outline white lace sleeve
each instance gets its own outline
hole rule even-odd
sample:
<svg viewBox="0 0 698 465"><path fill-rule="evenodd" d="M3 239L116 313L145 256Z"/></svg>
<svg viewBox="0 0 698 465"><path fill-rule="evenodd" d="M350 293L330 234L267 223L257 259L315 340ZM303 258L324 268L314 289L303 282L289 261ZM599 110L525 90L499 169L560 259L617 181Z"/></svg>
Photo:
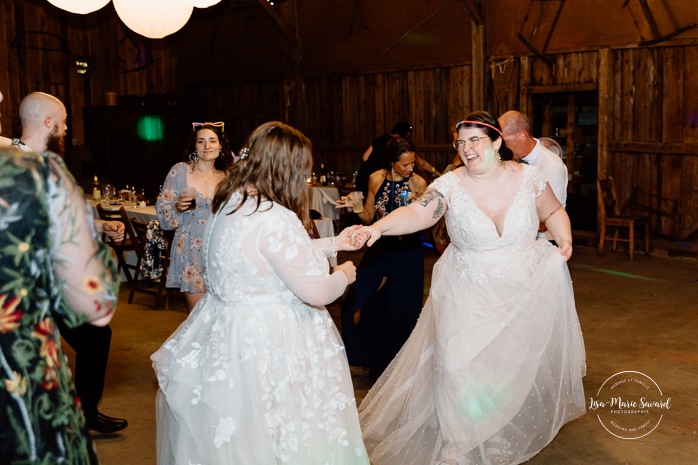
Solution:
<svg viewBox="0 0 698 465"><path fill-rule="evenodd" d="M334 243L335 237L328 237L324 238L313 239L312 242L313 247L327 257L337 257L337 252Z"/></svg>
<svg viewBox="0 0 698 465"><path fill-rule="evenodd" d="M534 182L535 194L537 199L541 195L546 188L548 184L543 174L535 168L532 167L530 168L533 172Z"/></svg>
<svg viewBox="0 0 698 465"><path fill-rule="evenodd" d="M341 272L329 273L329 266L327 260L316 251L309 236L299 220L290 211L285 215L274 215L273 221L267 221L263 228L259 246L261 252L269 262L274 271L284 282L289 289L301 300L311 305L319 306L329 304L342 295L348 283L346 276ZM283 208L275 204L274 208Z"/></svg>

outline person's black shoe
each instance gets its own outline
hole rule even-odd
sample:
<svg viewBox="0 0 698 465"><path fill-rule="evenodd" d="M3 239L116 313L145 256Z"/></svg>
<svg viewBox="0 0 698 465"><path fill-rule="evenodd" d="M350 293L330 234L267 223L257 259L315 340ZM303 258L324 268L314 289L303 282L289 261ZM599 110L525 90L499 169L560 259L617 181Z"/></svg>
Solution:
<svg viewBox="0 0 698 465"><path fill-rule="evenodd" d="M124 429L129 425L126 419L110 417L98 412L96 417L87 420L87 425L88 429L96 431L100 433L112 433L120 431Z"/></svg>

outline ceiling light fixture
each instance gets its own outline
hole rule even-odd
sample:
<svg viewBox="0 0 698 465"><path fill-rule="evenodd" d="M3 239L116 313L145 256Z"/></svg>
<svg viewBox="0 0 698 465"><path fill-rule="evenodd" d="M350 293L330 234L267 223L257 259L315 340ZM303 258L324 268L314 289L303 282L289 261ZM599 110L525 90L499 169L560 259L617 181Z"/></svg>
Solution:
<svg viewBox="0 0 698 465"><path fill-rule="evenodd" d="M194 7L205 8L218 4L222 0L113 0L115 10L123 23L129 28L135 32L146 37L156 39L162 38L176 32L186 24L191 16ZM47 1L57 7L72 13L87 14L95 11L107 5L112 0L49 0Z"/></svg>
<svg viewBox="0 0 698 465"><path fill-rule="evenodd" d="M48 2L57 7L72 13L81 14L87 14L99 10L108 4L112 0L48 0Z"/></svg>

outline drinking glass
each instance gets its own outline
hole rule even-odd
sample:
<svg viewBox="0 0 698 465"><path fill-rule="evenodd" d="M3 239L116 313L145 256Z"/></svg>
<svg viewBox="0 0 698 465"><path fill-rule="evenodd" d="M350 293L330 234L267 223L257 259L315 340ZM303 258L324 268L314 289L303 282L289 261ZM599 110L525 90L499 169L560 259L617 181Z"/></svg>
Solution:
<svg viewBox="0 0 698 465"><path fill-rule="evenodd" d="M356 213L362 213L363 211L363 195L361 191L355 191L350 194L352 202L351 206L355 214Z"/></svg>
<svg viewBox="0 0 698 465"><path fill-rule="evenodd" d="M188 207L187 210L194 210L196 207L196 202L197 192L195 187L188 186L183 189L183 194L192 199L191 202Z"/></svg>
<svg viewBox="0 0 698 465"><path fill-rule="evenodd" d="M105 201L108 201L112 199L114 187L113 186L109 184L104 184L103 189L102 196Z"/></svg>

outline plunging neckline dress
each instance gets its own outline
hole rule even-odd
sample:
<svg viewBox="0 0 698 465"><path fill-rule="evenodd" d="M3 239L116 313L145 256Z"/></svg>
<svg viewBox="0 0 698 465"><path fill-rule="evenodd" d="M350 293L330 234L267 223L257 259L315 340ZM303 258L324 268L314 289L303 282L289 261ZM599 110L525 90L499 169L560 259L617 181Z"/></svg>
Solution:
<svg viewBox="0 0 698 465"><path fill-rule="evenodd" d="M515 464L528 460L549 443L565 423L583 414L585 406L582 378L585 373L585 351L567 264L557 249L548 242L536 239L539 222L535 201L547 184L534 167L524 166L520 185L505 216L501 236L490 217L479 208L455 172L445 174L430 185L449 201L445 219L451 242L434 267L430 294L412 335L360 405L359 412L365 442L372 465Z"/></svg>

